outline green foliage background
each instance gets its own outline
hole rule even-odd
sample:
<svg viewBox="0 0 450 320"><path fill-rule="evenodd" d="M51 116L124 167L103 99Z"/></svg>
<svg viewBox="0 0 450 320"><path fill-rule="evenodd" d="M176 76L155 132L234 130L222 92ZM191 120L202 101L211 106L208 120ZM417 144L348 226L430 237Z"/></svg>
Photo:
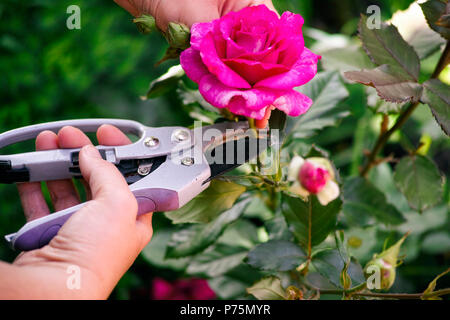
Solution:
<svg viewBox="0 0 450 320"><path fill-rule="evenodd" d="M164 72L173 62L166 62L157 67L153 66L162 56L167 46L165 41L159 34L141 35L131 20L131 16L111 1L103 0L39 0L21 1L3 0L0 5L0 132L27 125L56 120L99 117L126 118L140 121L149 126L190 125L192 121L176 95L170 93L153 100L141 101L140 96L145 94L148 84ZM413 229L420 225L423 232L406 240L407 266L401 267L394 291L420 292L450 261L450 224L448 207L440 206L419 216L415 213L408 223ZM351 97L345 101L345 107L352 113L339 126L323 130L310 140L330 152L331 158L344 176L356 173L363 160L363 152L374 142L381 118L373 118L366 106L364 88L359 85L346 85ZM306 26L332 33L355 35L360 13L364 13L369 4L379 4L383 19L388 19L397 10L407 8L412 1L406 0L363 1L359 0L274 0L279 12L287 10L302 14ZM448 176L450 159L449 141L435 124L427 108L419 108L405 126L402 134L394 138L385 150L385 154L403 155L402 146L418 143L423 131L434 139L428 154L434 159L441 171ZM174 279L182 275L173 268L159 268L149 265L144 258L140 258L121 281L111 298L148 298L151 279L156 276ZM25 222L15 187L0 185L0 236L15 231ZM386 188L389 200L394 203L401 196L392 183L383 178L390 169L387 165L382 165L372 171L372 181L380 188ZM80 6L82 30L67 30L66 25L66 8L73 4ZM391 232L373 230L365 237L375 251L381 249L384 243L377 240L389 237ZM0 246L0 260L12 261L16 255L1 241ZM423 63L423 73L430 74L439 56L434 54ZM170 222L162 215L155 215L154 226L156 230L163 227L172 228ZM32 142L2 151L18 151L32 148ZM310 48L314 41L306 36L306 45ZM375 237L378 231L384 237ZM448 191L444 203L448 203Z"/></svg>

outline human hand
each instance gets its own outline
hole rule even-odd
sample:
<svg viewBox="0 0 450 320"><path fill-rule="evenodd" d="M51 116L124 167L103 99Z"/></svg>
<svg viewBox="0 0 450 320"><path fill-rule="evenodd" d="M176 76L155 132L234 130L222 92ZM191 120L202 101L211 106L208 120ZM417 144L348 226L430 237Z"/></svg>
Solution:
<svg viewBox="0 0 450 320"><path fill-rule="evenodd" d="M22 253L5 273L12 272L10 277L5 276L0 283L0 297L5 293L7 298L70 299L74 298L89 299L102 299L107 298L117 283L152 237L151 214L144 215L137 217L137 203L124 178L114 165L103 160L86 135L76 128L64 127L57 135L49 131L42 132L36 139L36 150L45 150L61 148L78 148L85 146L80 153L80 166L90 203L71 217L47 246L34 251ZM43 196L40 183L26 183L18 186L21 199L26 217L29 221L45 216L50 212ZM79 203L79 196L71 180L46 182L55 210L59 211L75 205ZM114 126L104 125L97 132L98 142L103 145L122 145L129 144L130 140ZM72 290L67 286L68 268L74 266L80 271L80 290ZM8 277L12 283L7 285Z"/></svg>
<svg viewBox="0 0 450 320"><path fill-rule="evenodd" d="M249 6L264 4L271 10L276 11L271 0L182 0L113 0L118 4L129 12L134 16L139 16L143 14L149 14L154 17L159 28L166 31L169 22L176 22L183 23L190 27L195 23L200 22L208 22L217 19L231 11L237 11Z"/></svg>

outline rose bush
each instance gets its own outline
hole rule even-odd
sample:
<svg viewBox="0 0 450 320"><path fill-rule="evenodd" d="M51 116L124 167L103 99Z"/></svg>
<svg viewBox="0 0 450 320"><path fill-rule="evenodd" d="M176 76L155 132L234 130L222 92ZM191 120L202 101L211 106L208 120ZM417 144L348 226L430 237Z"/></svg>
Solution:
<svg viewBox="0 0 450 320"><path fill-rule="evenodd" d="M303 18L298 14L284 12L280 19L275 12L271 11L264 5L245 8L238 12L232 12L212 22L193 24L191 31L190 47L179 56L181 64L189 78L199 84L199 90L206 101L218 108L226 108L233 113L260 120L267 114L268 108L276 108L291 116L298 116L306 112L312 104L312 100L307 96L293 89L306 83L314 77L317 71L317 63L320 57L305 47L302 32Z"/></svg>

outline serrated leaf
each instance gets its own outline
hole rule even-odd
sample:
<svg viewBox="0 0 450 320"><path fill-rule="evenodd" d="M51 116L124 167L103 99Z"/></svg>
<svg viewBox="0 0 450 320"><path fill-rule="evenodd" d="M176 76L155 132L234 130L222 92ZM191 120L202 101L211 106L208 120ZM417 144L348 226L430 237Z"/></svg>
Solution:
<svg viewBox="0 0 450 320"><path fill-rule="evenodd" d="M337 216L343 204L339 198L331 202L326 207L320 204L314 195L311 199L311 209L309 203L304 201L299 198L289 196L283 193L282 204L282 212L285 217L292 232L304 248L308 248L309 235L309 227L311 226L311 245L315 246L323 242L330 232L334 231L337 221ZM311 225L309 222L310 208L311 210Z"/></svg>
<svg viewBox="0 0 450 320"><path fill-rule="evenodd" d="M285 290L282 286L279 278L271 276L272 277L266 277L262 279L256 283L251 287L247 289L247 292L252 295L259 300L286 300L287 296Z"/></svg>
<svg viewBox="0 0 450 320"><path fill-rule="evenodd" d="M231 182L216 180L211 182L211 185L199 195L183 207L175 211L164 213L174 224L185 223L208 223L215 219L222 212L231 208L234 203L247 188Z"/></svg>
<svg viewBox="0 0 450 320"><path fill-rule="evenodd" d="M443 37L448 40L450 40L450 29L448 25L448 16L450 13L450 6L445 2L438 0L430 0L419 5L422 7L423 12L430 27L437 32Z"/></svg>
<svg viewBox="0 0 450 320"><path fill-rule="evenodd" d="M443 180L436 165L431 160L426 157L418 155L404 157L396 166L394 176L394 180L398 188L405 196L409 203L410 207L420 212L435 205L442 199L443 191Z"/></svg>
<svg viewBox="0 0 450 320"><path fill-rule="evenodd" d="M343 207L343 211L349 223L356 225L364 226L367 225L371 218L373 218L382 223L386 224L397 225L405 222L405 220L400 212L392 205L388 203L384 194L371 183L362 177L349 178L344 184L343 189L343 199L344 203Z"/></svg>
<svg viewBox="0 0 450 320"><path fill-rule="evenodd" d="M198 275L204 275L210 277L214 277L222 275L239 265L248 254L248 248L229 246L221 244L217 244L191 260L186 270L187 274Z"/></svg>
<svg viewBox="0 0 450 320"><path fill-rule="evenodd" d="M326 249L321 251L314 255L311 262L315 269L324 277L330 281L333 285L337 287L342 288L341 281L341 274L344 269L346 264L337 250L333 249ZM347 286L351 281L351 286L354 287L358 286L366 281L364 275L363 270L360 264L356 261L353 258L348 265L345 272L348 277L350 281L346 283Z"/></svg>
<svg viewBox="0 0 450 320"><path fill-rule="evenodd" d="M424 88L422 99L424 103L428 104L435 119L446 134L450 136L450 86L444 83L437 79L430 79L423 84Z"/></svg>
<svg viewBox="0 0 450 320"><path fill-rule="evenodd" d="M199 253L214 243L222 234L228 226L239 218L250 203L251 199L246 199L236 204L230 209L222 213L219 217L208 224L204 225L195 225L187 229L176 232L173 235L166 252L166 258L177 258L189 256Z"/></svg>
<svg viewBox="0 0 450 320"><path fill-rule="evenodd" d="M160 96L168 92L173 89L177 86L179 80L185 73L180 64L167 69L169 70L164 74L155 80L151 82L149 88L145 97L142 97L143 100L155 98Z"/></svg>
<svg viewBox="0 0 450 320"><path fill-rule="evenodd" d="M378 94L375 88L368 86L366 87L367 99L367 104L373 111L377 113L388 114L395 114L400 112L405 104L385 101L385 100L379 98Z"/></svg>
<svg viewBox="0 0 450 320"><path fill-rule="evenodd" d="M409 101L414 102L418 101L420 99L423 87L419 83L414 82L400 74L394 73L390 66L386 65L383 65L371 70L350 71L345 73L345 77L349 80L357 82L365 85L374 87L376 89L378 96L387 101L392 102L401 103Z"/></svg>
<svg viewBox="0 0 450 320"><path fill-rule="evenodd" d="M445 41L439 34L430 29L421 8L419 4L415 1L405 10L395 12L390 21L394 25L397 27L400 34L414 49L417 53L421 61L422 60L428 57L438 50Z"/></svg>
<svg viewBox="0 0 450 320"><path fill-rule="evenodd" d="M403 75L402 79L408 79L415 82L418 80L420 67L420 61L418 55L414 50L402 37L395 26L382 23L380 29L369 29L367 26L367 17L362 14L359 26L359 36L362 42L363 47L373 62L380 66L385 64L390 66L395 74Z"/></svg>
<svg viewBox="0 0 450 320"><path fill-rule="evenodd" d="M288 241L278 240L274 240L259 245L249 252L247 263L256 268L267 271L288 271L296 268L307 260L304 251L294 243Z"/></svg>
<svg viewBox="0 0 450 320"><path fill-rule="evenodd" d="M288 122L286 132L292 134L294 138L304 138L312 136L320 130L326 127L336 125L339 120L349 115L349 111L338 106L339 102L347 98L349 94L340 77L339 72L335 71L328 71L317 74L315 78L307 84L297 89L299 91L311 98L314 102L308 112L296 118L288 118Z"/></svg>

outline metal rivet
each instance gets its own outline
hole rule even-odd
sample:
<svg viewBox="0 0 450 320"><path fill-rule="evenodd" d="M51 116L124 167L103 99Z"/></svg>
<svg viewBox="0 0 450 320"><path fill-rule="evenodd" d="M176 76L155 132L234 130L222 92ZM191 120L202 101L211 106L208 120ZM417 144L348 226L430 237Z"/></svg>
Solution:
<svg viewBox="0 0 450 320"><path fill-rule="evenodd" d="M181 129L177 130L173 133L173 135L174 139L179 142L185 141L189 139L190 138L190 134L189 131Z"/></svg>
<svg viewBox="0 0 450 320"><path fill-rule="evenodd" d="M155 137L149 137L144 140L144 144L146 147L153 148L157 147L159 144L159 139Z"/></svg>
<svg viewBox="0 0 450 320"><path fill-rule="evenodd" d="M152 166L151 164L146 164L148 165L142 165L138 167L138 171L137 171L139 175L143 176L147 176L150 173Z"/></svg>
<svg viewBox="0 0 450 320"><path fill-rule="evenodd" d="M194 159L190 157L186 157L182 159L181 162L182 164L186 166L190 166L194 164Z"/></svg>

